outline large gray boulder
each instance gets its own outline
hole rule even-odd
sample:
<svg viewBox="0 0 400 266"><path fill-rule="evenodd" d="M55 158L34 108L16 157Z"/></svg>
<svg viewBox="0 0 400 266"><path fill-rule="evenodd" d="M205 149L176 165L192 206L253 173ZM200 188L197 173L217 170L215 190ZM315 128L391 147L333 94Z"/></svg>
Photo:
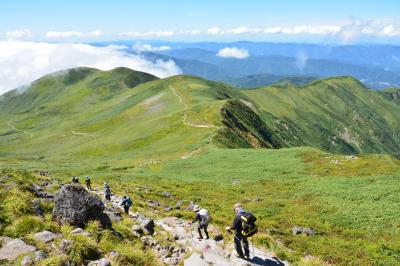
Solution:
<svg viewBox="0 0 400 266"><path fill-rule="evenodd" d="M30 253L36 251L36 249L34 246L28 245L22 240L20 239L13 239L3 246L0 250L0 261L3 260L7 260L11 261L16 259L19 256L23 254Z"/></svg>
<svg viewBox="0 0 400 266"><path fill-rule="evenodd" d="M101 200L97 197L88 192L85 188L78 184L64 185L54 197L55 205L53 211L53 218L62 224L68 223L75 226L84 227L89 221L94 220L100 221L101 225L108 228L111 227L111 222L108 216L103 213L105 207Z"/></svg>
<svg viewBox="0 0 400 266"><path fill-rule="evenodd" d="M60 237L61 236L48 231L43 231L34 234L34 239L41 242L48 243L54 240L55 239Z"/></svg>

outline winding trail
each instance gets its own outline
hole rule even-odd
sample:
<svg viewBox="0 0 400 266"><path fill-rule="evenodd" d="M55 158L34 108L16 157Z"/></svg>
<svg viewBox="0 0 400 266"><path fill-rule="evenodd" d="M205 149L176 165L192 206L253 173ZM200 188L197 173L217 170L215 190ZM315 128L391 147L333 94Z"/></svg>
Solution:
<svg viewBox="0 0 400 266"><path fill-rule="evenodd" d="M71 130L72 134L76 135L89 136L91 136L89 134L81 132L76 132L72 130L72 132Z"/></svg>
<svg viewBox="0 0 400 266"><path fill-rule="evenodd" d="M189 158L200 153L201 152L201 148L197 148L199 149L194 150L188 154L181 157L181 159L182 159L184 160Z"/></svg>
<svg viewBox="0 0 400 266"><path fill-rule="evenodd" d="M169 265L183 265L187 266L202 265L206 266L210 265L221 266L255 266L259 265L272 266L285 266L290 264L286 261L282 261L277 258L271 253L265 251L250 244L250 260L243 260L236 257L236 253L232 244L226 244L221 240L218 241L214 239L200 240L196 239L197 235L192 227L187 220L175 217L166 217L154 221L159 235L167 236L173 236L173 238L168 237L169 245L163 248L152 236L144 236L140 239L148 245L160 259L163 258L162 263ZM118 195L112 195L109 204L116 208L122 210L121 203L123 198ZM221 235L217 227L210 224L209 230L211 237ZM129 211L129 217L134 220L144 217L142 214ZM175 256L169 257L169 255L162 257L166 249L176 251ZM104 196L102 191L93 191L93 193Z"/></svg>
<svg viewBox="0 0 400 266"><path fill-rule="evenodd" d="M184 125L196 128L218 128L217 126L210 124L200 124L192 123L187 121L187 115L185 112L183 115L183 123ZM187 103L185 102L180 94L178 94L176 90L171 86L169 86L174 95L178 97L179 101L183 106L184 108L184 112L188 111L189 107Z"/></svg>
<svg viewBox="0 0 400 266"><path fill-rule="evenodd" d="M23 132L25 135L29 135L31 139L32 139L34 135L33 133L29 133L28 131L24 130L17 129L14 125L13 126L9 120L7 123L7 124L10 128L18 132Z"/></svg>

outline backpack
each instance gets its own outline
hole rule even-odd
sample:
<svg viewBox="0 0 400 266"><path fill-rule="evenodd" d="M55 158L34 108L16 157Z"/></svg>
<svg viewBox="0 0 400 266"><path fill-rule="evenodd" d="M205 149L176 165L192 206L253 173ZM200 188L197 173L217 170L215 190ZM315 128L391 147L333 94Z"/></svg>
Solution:
<svg viewBox="0 0 400 266"><path fill-rule="evenodd" d="M130 198L127 198L126 203L126 204L129 208L130 206L131 208L132 202Z"/></svg>
<svg viewBox="0 0 400 266"><path fill-rule="evenodd" d="M210 216L207 210L205 209L201 209L199 212L200 217L201 219L200 223L204 225L208 225L208 224L210 220Z"/></svg>
<svg viewBox="0 0 400 266"><path fill-rule="evenodd" d="M242 235L246 237L250 237L256 234L258 231L257 225L255 223L257 219L253 214L249 212L246 212L242 214L241 213L240 217L242 224Z"/></svg>

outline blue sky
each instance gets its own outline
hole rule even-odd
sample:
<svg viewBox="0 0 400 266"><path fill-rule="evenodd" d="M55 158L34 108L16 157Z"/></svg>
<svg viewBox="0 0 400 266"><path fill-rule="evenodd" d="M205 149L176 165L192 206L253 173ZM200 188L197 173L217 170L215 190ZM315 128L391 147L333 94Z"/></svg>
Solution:
<svg viewBox="0 0 400 266"><path fill-rule="evenodd" d="M274 1L248 0L244 1L212 0L165 0L141 1L115 0L111 1L75 0L63 1L1 0L0 5L0 38L22 38L36 40L69 41L80 41L134 39L195 40L242 40L322 42L333 36L354 35L357 41L398 42L400 34L400 1L390 0L370 1L372 0L354 1L345 0L327 1L306 0L300 1L288 0ZM342 34L343 27L351 32ZM350 41L354 41L353 36L349 36Z"/></svg>

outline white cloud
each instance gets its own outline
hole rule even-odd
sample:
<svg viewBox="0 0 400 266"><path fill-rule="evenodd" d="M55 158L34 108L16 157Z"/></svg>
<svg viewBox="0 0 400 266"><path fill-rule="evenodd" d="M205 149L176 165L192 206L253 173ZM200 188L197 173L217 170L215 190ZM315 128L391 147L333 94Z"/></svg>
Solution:
<svg viewBox="0 0 400 266"><path fill-rule="evenodd" d="M214 27L207 30L207 32L208 34L213 35L224 34L224 31L220 30L222 29L218 27Z"/></svg>
<svg viewBox="0 0 400 266"><path fill-rule="evenodd" d="M97 37L103 34L101 30L98 30L100 29L94 31L83 33L85 32L73 31L51 31L47 32L45 36L48 38L54 38L58 39L67 38L86 37Z"/></svg>
<svg viewBox="0 0 400 266"><path fill-rule="evenodd" d="M103 32L101 30L97 29L97 30L90 32L89 31L86 35L90 37L97 37L103 34Z"/></svg>
<svg viewBox="0 0 400 266"><path fill-rule="evenodd" d="M175 32L173 31L153 31L141 32L130 31L126 32L122 32L117 35L123 36L138 37L147 37L151 36L158 37L169 37L175 35Z"/></svg>
<svg viewBox="0 0 400 266"><path fill-rule="evenodd" d="M197 35L202 33L202 31L198 30L182 30L178 31L178 34L183 35Z"/></svg>
<svg viewBox="0 0 400 266"><path fill-rule="evenodd" d="M354 20L349 24L342 26L340 31L338 35L341 40L345 43L351 43L356 41L360 38L364 36L377 37L400 37L400 24L398 21L378 19L374 19L372 20Z"/></svg>
<svg viewBox="0 0 400 266"><path fill-rule="evenodd" d="M137 43L132 48L138 52L147 52L164 51L169 50L172 48L169 46L153 46L149 44L145 44Z"/></svg>
<svg viewBox="0 0 400 266"><path fill-rule="evenodd" d="M8 31L6 32L6 36L7 38L12 40L24 38L28 38L33 37L33 33L30 30L26 29L22 29L24 30L20 30Z"/></svg>
<svg viewBox="0 0 400 266"><path fill-rule="evenodd" d="M247 50L234 47L226 47L218 51L217 56L225 58L232 58L243 59L248 57L249 56L249 52Z"/></svg>
<svg viewBox="0 0 400 266"><path fill-rule="evenodd" d="M243 26L231 29L222 29L219 27L214 27L207 30L205 34L212 35L232 35L255 34L263 34L267 35L272 34L297 35L311 35L332 36L341 38L345 42L350 42L364 36L377 37L400 37L400 22L395 20L386 19L375 19L373 20L354 20L350 23L339 25L296 25L284 27L279 26L267 27L258 27L252 28Z"/></svg>
<svg viewBox="0 0 400 266"><path fill-rule="evenodd" d="M243 26L233 29L228 30L225 32L232 34L250 34L259 33L263 31L261 28L248 28Z"/></svg>
<svg viewBox="0 0 400 266"><path fill-rule="evenodd" d="M49 73L73 67L84 66L107 70L122 66L141 71L153 74L159 77L165 77L181 73L181 71L173 61L150 61L141 56L135 55L129 55L114 47L97 47L86 44L64 44L44 43L13 41L0 41L0 94L29 83L38 78Z"/></svg>
<svg viewBox="0 0 400 266"><path fill-rule="evenodd" d="M312 34L317 35L334 34L340 31L341 28L337 26L315 26L299 25L301 26L285 27L276 26L278 27L254 28L250 28L242 26L234 29L223 30L217 27L208 30L208 34L212 35L223 34L232 34L236 35L243 34L298 34Z"/></svg>
<svg viewBox="0 0 400 266"><path fill-rule="evenodd" d="M57 32L59 31L50 31L46 33L46 37L49 38L66 38L77 37L81 37L83 34L81 32L73 31Z"/></svg>

